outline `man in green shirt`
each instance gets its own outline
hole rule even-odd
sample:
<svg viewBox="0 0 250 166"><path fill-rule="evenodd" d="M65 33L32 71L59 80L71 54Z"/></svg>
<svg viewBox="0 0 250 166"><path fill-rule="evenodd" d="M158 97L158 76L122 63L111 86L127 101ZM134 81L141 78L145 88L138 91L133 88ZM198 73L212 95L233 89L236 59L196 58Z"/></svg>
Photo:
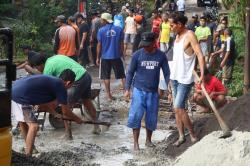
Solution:
<svg viewBox="0 0 250 166"><path fill-rule="evenodd" d="M211 36L211 31L209 27L207 26L206 25L206 18L205 16L201 16L200 19L200 26L196 28L195 33L196 36L198 40L201 47L202 52L205 57L206 61L209 59L208 56L208 37Z"/></svg>
<svg viewBox="0 0 250 166"><path fill-rule="evenodd" d="M71 107L72 106L81 100L83 104L87 109L91 116L92 120L96 120L96 110L91 100L91 84L92 80L91 77L84 67L83 67L75 61L68 57L63 55L54 55L46 60L46 62L44 65L44 60L39 60L33 64L40 72L43 72L43 74L50 75L57 77L66 69L68 69L72 70L75 74L76 75L75 80L71 88L68 89L68 103ZM68 124L69 123L65 123L65 127L66 135L69 139L73 139L72 138L71 130ZM95 125L95 127L93 133L98 134L100 131L99 126Z"/></svg>

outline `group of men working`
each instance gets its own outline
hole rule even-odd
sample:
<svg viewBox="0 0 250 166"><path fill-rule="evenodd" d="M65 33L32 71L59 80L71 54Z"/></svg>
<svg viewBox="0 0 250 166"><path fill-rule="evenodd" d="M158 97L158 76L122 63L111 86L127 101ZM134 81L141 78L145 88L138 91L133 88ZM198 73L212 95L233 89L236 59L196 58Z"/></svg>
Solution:
<svg viewBox="0 0 250 166"><path fill-rule="evenodd" d="M200 80L206 83L213 83L212 88L210 85L210 94L213 99L218 99L222 105L221 97L222 93L214 93L217 83L216 78L211 76L206 69L205 60L200 44L194 32L187 29L186 25L188 18L182 14L171 14L168 19L164 17L158 34L154 32L146 32L141 34L141 40L139 44L139 49L133 53L125 80L125 69L123 64L124 54L124 32L122 28L113 24L112 14L104 13L101 16L102 27L96 33L97 46L96 51L96 65L100 65L100 77L104 82L108 99L113 101L113 97L110 90L110 81L111 69L113 68L116 79L121 79L125 90L125 97L130 99L130 91L132 91L132 100L128 118L128 127L133 128L134 144L134 149L139 151L139 144L138 140L141 126L141 121L145 112L146 136L146 146L152 147L154 145L151 140L152 134L157 125L158 107L159 99L158 88L160 80L161 69L167 86L170 79L173 92L173 107L175 112L176 122L179 134L179 138L173 145L178 146L185 142L184 128L188 129L190 133L191 141L195 143L198 139L194 132L193 127L185 108L185 104L189 93L194 83L194 78L192 73L195 68L197 56L200 72ZM96 120L96 111L90 99L91 91L91 77L83 66L77 63L78 48L77 44L79 39L75 40L68 40L69 36L78 36L78 31L70 29L68 25L61 25L55 35L55 55L47 59L43 56L36 54L30 58L29 63L37 73L44 73L39 75L29 76L19 80L14 83L13 87L12 110L20 124L20 127L26 143L26 154L31 156L38 127L37 120L34 114L34 106L39 104L39 109L48 111L59 118L70 119L80 124L84 121L72 112L73 105L77 102L82 102L89 112L91 116L92 120ZM172 54L171 69L165 53L169 48L170 38L163 35L170 35L170 30L175 33L175 39L172 43ZM204 97L201 91L197 91L195 98L196 102L202 104ZM65 128L67 137L71 138L72 136L68 122L65 122ZM63 115L58 115L54 110L59 103L62 107ZM60 15L56 21L59 25L63 18ZM99 133L99 127L95 125L94 132ZM158 40L161 44L161 52L157 47ZM85 47L84 42L80 42L80 49ZM80 35L84 36L84 31Z"/></svg>

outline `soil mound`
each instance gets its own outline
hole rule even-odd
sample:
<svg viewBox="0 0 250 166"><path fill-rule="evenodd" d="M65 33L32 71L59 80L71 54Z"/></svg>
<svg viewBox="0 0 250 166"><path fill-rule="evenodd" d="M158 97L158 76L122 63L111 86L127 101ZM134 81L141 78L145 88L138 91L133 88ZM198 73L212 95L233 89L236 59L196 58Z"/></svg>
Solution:
<svg viewBox="0 0 250 166"><path fill-rule="evenodd" d="M231 103L228 104L220 110L219 110L222 117L228 125L232 130L241 131L250 131L250 93L247 94L243 96L242 96L235 101ZM155 153L164 154L174 158L176 157L185 151L189 146L193 145L193 144L190 140L190 136L186 136L186 142L179 147L176 147L172 145L178 138L178 133L176 130L168 139L162 142L155 148L153 152ZM212 132L215 131L221 130L219 125L218 122L213 114L199 119L194 122L194 129L197 134L198 138L202 138Z"/></svg>

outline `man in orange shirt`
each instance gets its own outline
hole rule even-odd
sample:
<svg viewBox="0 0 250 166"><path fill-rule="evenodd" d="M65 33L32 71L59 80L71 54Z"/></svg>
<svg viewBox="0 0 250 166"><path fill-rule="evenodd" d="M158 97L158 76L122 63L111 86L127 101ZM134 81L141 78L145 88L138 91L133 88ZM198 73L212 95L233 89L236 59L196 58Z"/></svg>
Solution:
<svg viewBox="0 0 250 166"><path fill-rule="evenodd" d="M221 107L226 103L225 95L227 94L227 90L226 89L223 85L221 81L214 76L213 76L209 73L208 69L205 69L204 74L204 86L207 92L212 100L216 105L216 106L220 108ZM194 97L194 102L198 103L196 104L203 108L203 111L200 113L209 113L210 111L210 107L206 98L199 85L197 85L195 90Z"/></svg>
<svg viewBox="0 0 250 166"><path fill-rule="evenodd" d="M59 15L58 17L57 15L55 22L59 28L56 30L55 35L54 53L56 54L65 55L77 61L77 50L79 49L79 45L78 40L77 33L75 29L69 25L66 24L66 20L65 16L61 15Z"/></svg>

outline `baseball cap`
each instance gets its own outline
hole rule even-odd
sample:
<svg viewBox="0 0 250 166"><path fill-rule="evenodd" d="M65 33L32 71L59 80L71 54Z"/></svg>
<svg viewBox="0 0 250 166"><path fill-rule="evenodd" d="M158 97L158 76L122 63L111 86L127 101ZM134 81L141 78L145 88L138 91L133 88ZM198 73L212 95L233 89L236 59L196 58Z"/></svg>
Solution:
<svg viewBox="0 0 250 166"><path fill-rule="evenodd" d="M192 14L192 18L198 18L198 14L194 13Z"/></svg>
<svg viewBox="0 0 250 166"><path fill-rule="evenodd" d="M152 32L144 32L142 35L141 40L139 46L140 47L146 47L152 44L153 42L154 44L156 37L155 39L155 34Z"/></svg>
<svg viewBox="0 0 250 166"><path fill-rule="evenodd" d="M207 20L205 19L207 19L205 15L201 15L200 18L201 19Z"/></svg>
<svg viewBox="0 0 250 166"><path fill-rule="evenodd" d="M66 17L63 15L58 15L54 21L55 23L60 22L66 22Z"/></svg>
<svg viewBox="0 0 250 166"><path fill-rule="evenodd" d="M122 10L125 10L126 8L126 6L122 6Z"/></svg>
<svg viewBox="0 0 250 166"><path fill-rule="evenodd" d="M86 19L87 18L85 14L79 13L77 13L75 17L76 19L79 18Z"/></svg>
<svg viewBox="0 0 250 166"><path fill-rule="evenodd" d="M112 16L111 14L107 13L102 13L101 18L105 20L109 23L113 23Z"/></svg>
<svg viewBox="0 0 250 166"><path fill-rule="evenodd" d="M140 24L142 22L143 18L141 15L136 15L134 18L134 20L137 21L135 22Z"/></svg>

